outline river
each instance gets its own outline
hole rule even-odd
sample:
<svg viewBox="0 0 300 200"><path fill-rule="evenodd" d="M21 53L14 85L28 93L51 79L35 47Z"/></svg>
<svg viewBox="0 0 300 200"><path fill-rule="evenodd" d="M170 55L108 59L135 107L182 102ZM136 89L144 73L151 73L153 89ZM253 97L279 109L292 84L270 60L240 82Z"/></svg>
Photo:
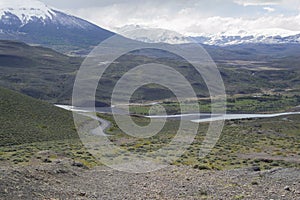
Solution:
<svg viewBox="0 0 300 200"><path fill-rule="evenodd" d="M189 120L196 123L211 122L211 121L226 120L248 119L259 118L270 118L282 116L295 115L299 115L300 113L300 112L282 112L284 113L263 114L220 114L198 113L185 114L169 115L158 115L146 116L144 117L151 118L171 118L176 119ZM93 112L93 108L76 108L72 106L64 105L56 105L56 106L67 110L81 112ZM95 112L104 113L112 113L112 109L109 107L98 107L94 109L97 111ZM122 110L120 109L116 110L114 107L114 112L118 114L122 114L126 113Z"/></svg>

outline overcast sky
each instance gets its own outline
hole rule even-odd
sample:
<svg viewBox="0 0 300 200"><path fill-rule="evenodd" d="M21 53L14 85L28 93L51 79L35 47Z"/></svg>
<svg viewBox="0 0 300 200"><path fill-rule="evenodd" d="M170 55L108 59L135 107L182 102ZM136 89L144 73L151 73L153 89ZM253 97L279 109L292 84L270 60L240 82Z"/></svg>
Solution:
<svg viewBox="0 0 300 200"><path fill-rule="evenodd" d="M71 14L81 17L95 23L100 26L111 30L126 25L135 24L158 28L163 28L176 31L186 35L198 35L202 33L213 33L227 31L244 30L249 31L257 29L279 28L296 31L300 31L300 0L148 0L62 0L58 1L48 0L41 0L48 5L66 11Z"/></svg>

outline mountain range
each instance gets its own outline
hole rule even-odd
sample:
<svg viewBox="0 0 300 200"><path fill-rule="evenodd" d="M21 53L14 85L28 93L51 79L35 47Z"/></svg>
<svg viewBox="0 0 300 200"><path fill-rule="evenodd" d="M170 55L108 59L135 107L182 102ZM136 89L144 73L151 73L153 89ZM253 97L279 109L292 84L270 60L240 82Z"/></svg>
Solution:
<svg viewBox="0 0 300 200"><path fill-rule="evenodd" d="M52 8L37 0L17 0L11 1L5 0L0 3L0 39L7 40L17 40L31 44L35 44L50 47L62 53L85 55L89 53L92 48L104 40L116 34L124 36L128 38L144 42L151 43L185 44L194 42L213 46L229 46L249 44L300 44L300 32L280 29L266 29L249 31L239 30L230 30L226 32L211 34L207 34L203 33L198 35L188 36L190 35L182 35L173 31L168 30L137 25L128 25L113 29L116 33L102 28L85 20L65 13L54 8Z"/></svg>
<svg viewBox="0 0 300 200"><path fill-rule="evenodd" d="M193 43L199 43L208 45L223 46L227 46L245 44L300 44L300 31L293 31L282 29L263 29L250 31L240 30L230 30L226 32L211 34L203 33L199 35L195 36L183 35L172 31L159 28L153 28L145 26L137 25L127 25L115 29L115 32L126 37L143 42L158 43L180 44Z"/></svg>
<svg viewBox="0 0 300 200"><path fill-rule="evenodd" d="M189 37L197 42L210 45L225 46L235 45L242 44L300 44L300 31L293 31L281 29L262 29L260 30L247 31L241 30L231 31L214 34L207 34L209 35L202 34L201 36Z"/></svg>

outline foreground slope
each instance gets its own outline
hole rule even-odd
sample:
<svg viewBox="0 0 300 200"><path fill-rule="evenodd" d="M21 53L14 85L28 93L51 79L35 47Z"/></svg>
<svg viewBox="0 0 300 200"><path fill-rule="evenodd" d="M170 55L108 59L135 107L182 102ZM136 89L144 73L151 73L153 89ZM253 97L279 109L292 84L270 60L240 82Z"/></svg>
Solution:
<svg viewBox="0 0 300 200"><path fill-rule="evenodd" d="M298 183L300 176L299 169L284 169L280 168L266 171L255 171L251 169L244 169L224 171L215 171L213 172L196 170L188 167L176 167L172 166L160 171L144 174L130 174L101 167L86 171L79 170L75 168L68 168L61 164L56 164L49 166L40 166L35 168L15 169L17 168L10 169L0 168L6 173L0 174L0 193L3 194L4 199L42 199L74 199L137 199L142 200L149 199L172 199L176 200L191 199L229 199L285 199L294 200L299 199L300 188ZM18 180L18 186L14 185L16 180Z"/></svg>
<svg viewBox="0 0 300 200"><path fill-rule="evenodd" d="M80 163L75 163L67 157L65 153L55 153L53 144L47 154L53 152L54 156L50 154L42 164L36 164L36 158L45 156L45 151L26 157L29 161L29 166L0 165L0 194L3 199L42 199L80 199L292 199L298 199L300 192L299 182L300 178L299 167L299 144L299 116L287 116L286 118L243 120L228 122L226 126L222 137L210 154L203 159L199 159L199 144L204 126L200 127L198 137L189 148L188 152L175 163L165 168L154 172L142 174L132 174L121 171L116 171L100 165L86 171ZM126 151L143 153L148 150L155 151L156 147L164 146L173 130L175 121L173 120L168 133L161 134L157 139L153 138L152 142L147 142L148 138L139 140L127 138L118 133L117 128L111 129L109 133L113 135L112 141ZM91 159L91 154L86 153L81 149L76 148L73 156L81 155L80 162ZM22 153L23 149L35 149L36 147L23 146L17 153ZM101 115L101 117L109 118L109 116ZM218 169L218 165L223 167Z"/></svg>

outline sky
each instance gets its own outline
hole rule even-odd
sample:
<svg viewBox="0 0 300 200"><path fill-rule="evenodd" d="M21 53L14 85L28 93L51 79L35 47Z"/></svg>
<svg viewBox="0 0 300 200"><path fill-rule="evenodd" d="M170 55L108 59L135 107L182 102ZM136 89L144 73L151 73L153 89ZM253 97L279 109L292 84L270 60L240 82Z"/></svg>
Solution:
<svg viewBox="0 0 300 200"><path fill-rule="evenodd" d="M185 35L193 36L205 34L212 34L226 32L236 32L241 30L248 31L271 29L284 29L287 31L300 31L300 0L62 0L58 1L48 0L40 0L48 5L67 12L76 16L81 17L102 27L111 30L116 30L117 27L121 27L127 25L139 25L154 28L162 28L175 31Z"/></svg>

